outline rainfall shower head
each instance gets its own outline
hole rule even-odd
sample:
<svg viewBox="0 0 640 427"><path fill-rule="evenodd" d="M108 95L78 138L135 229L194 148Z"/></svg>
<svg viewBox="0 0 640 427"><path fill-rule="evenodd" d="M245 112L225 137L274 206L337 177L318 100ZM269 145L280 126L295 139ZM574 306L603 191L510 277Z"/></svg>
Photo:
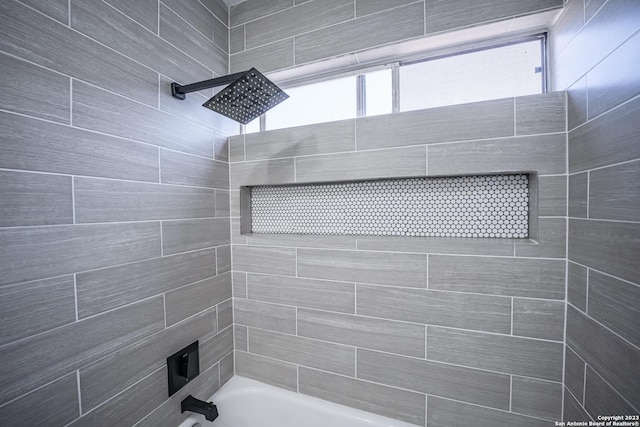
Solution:
<svg viewBox="0 0 640 427"><path fill-rule="evenodd" d="M187 93L227 84L229 85L202 105L203 106L243 124L247 124L281 102L286 100L289 96L254 67L247 71L192 84L181 86L176 83L172 83L172 95L183 100Z"/></svg>
<svg viewBox="0 0 640 427"><path fill-rule="evenodd" d="M246 124L289 97L286 93L254 68L244 73L236 80L202 105L241 123Z"/></svg>

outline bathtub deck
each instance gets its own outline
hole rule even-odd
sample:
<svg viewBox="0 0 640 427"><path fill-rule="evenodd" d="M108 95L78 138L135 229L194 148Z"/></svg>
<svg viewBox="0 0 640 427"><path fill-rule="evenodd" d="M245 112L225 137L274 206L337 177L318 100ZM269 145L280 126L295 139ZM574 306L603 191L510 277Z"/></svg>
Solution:
<svg viewBox="0 0 640 427"><path fill-rule="evenodd" d="M417 427L415 425L315 398L286 390L236 375L231 379L210 399L217 405L220 416L213 422L206 421L202 415L194 415L183 422L179 427L191 427L197 422L203 427L362 427Z"/></svg>

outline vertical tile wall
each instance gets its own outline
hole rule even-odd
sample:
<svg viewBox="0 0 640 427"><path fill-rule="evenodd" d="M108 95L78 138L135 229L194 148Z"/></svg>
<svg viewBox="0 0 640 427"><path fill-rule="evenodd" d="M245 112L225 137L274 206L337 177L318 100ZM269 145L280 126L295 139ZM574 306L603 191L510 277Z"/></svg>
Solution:
<svg viewBox="0 0 640 427"><path fill-rule="evenodd" d="M487 426L514 424L541 427L561 418L566 239L566 139L565 92L559 92L278 130L230 138L230 168L236 373L292 390L421 425L438 426L466 425ZM539 243L470 239L281 235L240 235L239 186L397 177L501 172L505 171L530 171L539 173Z"/></svg>
<svg viewBox="0 0 640 427"><path fill-rule="evenodd" d="M199 106L207 97L195 93L182 102L170 96L169 82L188 83L226 73L228 66L228 16L223 1L121 0L5 1L0 2L0 64L4 88L0 103L0 357L4 366L0 375L0 422L3 426L34 425L128 426L145 418L142 424L175 426L182 420L178 403L188 392L205 399L233 373L228 179L227 136L235 133L238 126ZM165 358L196 339L201 340L201 376L171 399L167 399Z"/></svg>
<svg viewBox="0 0 640 427"><path fill-rule="evenodd" d="M566 420L587 420L605 414L638 414L640 410L640 271L640 155L640 74L637 66L640 62L640 3L633 0L588 1L570 0L552 32L554 83L556 89L568 89L568 154L569 166L568 289L564 403Z"/></svg>
<svg viewBox="0 0 640 427"><path fill-rule="evenodd" d="M232 72L245 70L253 66L264 72L284 69L303 64L403 41L477 25L540 12L562 6L562 0L533 0L529 1L513 0L348 0L248 0L230 8L230 67Z"/></svg>

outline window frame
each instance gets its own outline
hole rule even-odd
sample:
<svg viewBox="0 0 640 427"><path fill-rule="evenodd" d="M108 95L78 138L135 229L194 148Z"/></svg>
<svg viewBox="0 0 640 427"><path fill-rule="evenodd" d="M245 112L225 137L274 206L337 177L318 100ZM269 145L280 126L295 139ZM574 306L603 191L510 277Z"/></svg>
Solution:
<svg viewBox="0 0 640 427"><path fill-rule="evenodd" d="M541 93L548 93L549 89L548 85L549 79L548 43L549 37L548 30L508 38L488 40L467 45L455 47L446 51L435 51L430 53L424 53L419 56L382 64L375 64L351 70L347 72L342 71L330 72L315 77L296 79L293 83L284 82L278 85L284 90L354 75L357 76L356 83L356 90L357 96L356 103L357 109L356 118L366 117L366 74L384 69L391 69L392 83L392 114L400 113L400 68L404 66L482 51L533 41L540 40L541 58ZM259 117L259 132L267 131L267 112ZM241 125L240 133L246 133L246 125Z"/></svg>

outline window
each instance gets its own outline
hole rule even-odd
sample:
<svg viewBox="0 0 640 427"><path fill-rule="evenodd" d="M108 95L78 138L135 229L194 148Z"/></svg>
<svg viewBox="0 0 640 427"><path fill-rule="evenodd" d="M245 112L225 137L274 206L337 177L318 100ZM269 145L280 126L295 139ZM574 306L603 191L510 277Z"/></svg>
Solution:
<svg viewBox="0 0 640 427"><path fill-rule="evenodd" d="M400 111L404 111L473 102L477 101L534 94L543 92L542 65L542 52L540 39L440 58L404 65L399 68L400 76Z"/></svg>
<svg viewBox="0 0 640 427"><path fill-rule="evenodd" d="M535 94L545 92L545 55L546 35L537 35L486 48L462 51L451 54L416 61L395 63L371 71L296 87L284 88L291 97L245 127L245 133L362 117L494 99Z"/></svg>
<svg viewBox="0 0 640 427"><path fill-rule="evenodd" d="M365 114L365 116L371 116L392 113L393 104L392 99L392 69L385 69L365 74L364 77L366 102Z"/></svg>
<svg viewBox="0 0 640 427"><path fill-rule="evenodd" d="M357 114L357 76L350 76L293 88L285 90L290 97L289 99L275 107L266 114L266 129L268 130L346 119L355 118Z"/></svg>

